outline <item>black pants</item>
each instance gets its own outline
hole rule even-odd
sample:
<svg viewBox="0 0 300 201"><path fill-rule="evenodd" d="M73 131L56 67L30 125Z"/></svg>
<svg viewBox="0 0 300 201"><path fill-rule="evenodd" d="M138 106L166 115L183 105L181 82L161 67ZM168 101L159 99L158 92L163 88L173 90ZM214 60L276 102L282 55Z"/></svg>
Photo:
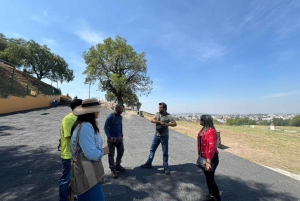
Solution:
<svg viewBox="0 0 300 201"><path fill-rule="evenodd" d="M214 169L213 169L210 171L204 171L209 192L210 195L214 196L217 200L221 200L220 196L219 189L214 179L215 173L215 171L219 163L219 158L217 153L216 152L211 162L212 163L214 163Z"/></svg>
<svg viewBox="0 0 300 201"><path fill-rule="evenodd" d="M123 138L118 138L118 140L117 142L113 142L107 141L109 150L108 159L109 163L109 167L111 170L112 171L116 171L116 166L120 165L121 161L124 151L124 147ZM114 158L115 154L115 149L117 149L117 151L116 164Z"/></svg>

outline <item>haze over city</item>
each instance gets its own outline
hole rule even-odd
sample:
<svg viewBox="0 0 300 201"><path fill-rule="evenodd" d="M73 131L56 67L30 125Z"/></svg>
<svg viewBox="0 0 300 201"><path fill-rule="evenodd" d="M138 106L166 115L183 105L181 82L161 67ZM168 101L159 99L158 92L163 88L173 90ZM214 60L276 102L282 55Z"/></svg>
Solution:
<svg viewBox="0 0 300 201"><path fill-rule="evenodd" d="M188 1L181 0L175 1L98 1L94 0L82 1L20 1L16 3L6 0L1 1L0 16L1 33L10 38L23 38L27 40L32 39L42 45L47 45L53 53L60 55L69 64L69 68L74 70L75 78L71 83L52 83L60 88L63 94L67 94L81 98L95 97L104 100L105 92L98 91L97 83L90 86L84 83L85 77L82 73L86 67L82 54L92 46L102 42L109 37L114 39L117 35L126 39L128 44L132 46L137 53L146 52L148 74L153 82L153 89L150 95L139 97L141 104L141 110L153 113L157 111L159 102L167 102L169 113L211 113L215 114L234 113L300 113L300 84L299 80L300 46L300 1L268 1ZM49 80L44 81L51 84Z"/></svg>

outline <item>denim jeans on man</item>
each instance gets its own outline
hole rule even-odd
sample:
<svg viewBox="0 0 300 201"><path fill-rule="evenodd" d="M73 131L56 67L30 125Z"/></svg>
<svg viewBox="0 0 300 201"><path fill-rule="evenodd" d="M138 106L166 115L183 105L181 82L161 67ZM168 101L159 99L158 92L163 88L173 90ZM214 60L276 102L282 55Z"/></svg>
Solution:
<svg viewBox="0 0 300 201"><path fill-rule="evenodd" d="M71 159L60 159L62 160L63 170L62 174L60 178L59 189L59 200L62 201L67 201L68 199L69 186L71 175Z"/></svg>
<svg viewBox="0 0 300 201"><path fill-rule="evenodd" d="M152 141L152 143L150 149L150 153L148 159L146 163L148 165L152 165L152 162L154 158L155 152L160 143L162 144L163 158L163 164L164 168L168 168L168 145L169 135L165 135L161 136L154 135Z"/></svg>

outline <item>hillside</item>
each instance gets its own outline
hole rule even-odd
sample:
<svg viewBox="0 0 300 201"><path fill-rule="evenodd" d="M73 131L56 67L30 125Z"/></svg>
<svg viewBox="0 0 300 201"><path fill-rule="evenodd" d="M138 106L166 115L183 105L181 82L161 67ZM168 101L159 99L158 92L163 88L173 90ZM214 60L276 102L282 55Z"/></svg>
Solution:
<svg viewBox="0 0 300 201"><path fill-rule="evenodd" d="M55 95L60 94L60 91L58 90L54 87L41 81L39 81L34 77L28 73L15 69L14 74L13 85L11 84L12 82L13 67L10 66L2 63L0 63L0 73L1 77L0 82L0 98L8 98L9 94L13 96L21 97L25 97L27 95L35 96L39 94L48 95Z"/></svg>

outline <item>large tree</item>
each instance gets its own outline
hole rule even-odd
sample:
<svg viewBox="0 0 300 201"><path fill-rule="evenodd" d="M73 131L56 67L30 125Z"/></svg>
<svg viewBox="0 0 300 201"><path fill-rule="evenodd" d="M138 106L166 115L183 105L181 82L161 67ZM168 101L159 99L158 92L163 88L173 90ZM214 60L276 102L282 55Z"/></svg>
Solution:
<svg viewBox="0 0 300 201"><path fill-rule="evenodd" d="M23 59L26 47L26 41L23 39L13 39L15 38L8 39L2 34L0 34L0 58L13 64L15 68L16 66L17 68L21 67L23 64L22 59Z"/></svg>
<svg viewBox="0 0 300 201"><path fill-rule="evenodd" d="M63 58L58 55L52 54L52 58L50 61L52 67L48 77L51 80L55 82L59 82L63 83L65 80L65 82L69 82L73 80L74 78L73 70L68 68L68 65Z"/></svg>
<svg viewBox="0 0 300 201"><path fill-rule="evenodd" d="M55 82L71 82L74 78L73 70L69 69L67 64L65 60L61 57L52 53L49 48L45 45L42 46L32 40L26 41L23 39L5 39L5 36L0 34L0 43L5 49L2 51L0 51L0 58L1 58L11 63L16 67L20 67L22 66L27 70L35 74L38 80L45 78L47 78ZM6 45L4 41L8 41Z"/></svg>
<svg viewBox="0 0 300 201"><path fill-rule="evenodd" d="M32 40L31 40L26 43L25 53L23 59L24 67L29 69L32 70L39 80L46 78L56 82L60 81L61 83L64 81L69 82L73 80L74 79L73 70L69 69L67 64L65 60L61 57L52 53L51 52L49 48L45 45L42 46Z"/></svg>
<svg viewBox="0 0 300 201"><path fill-rule="evenodd" d="M85 84L92 83L99 81L99 90L114 94L119 102L117 103L124 103L124 98L127 93L142 95L147 95L151 93L153 83L147 75L147 66L144 52L138 53L129 45L125 39L118 36L114 40L110 38L105 39L103 44L98 44L90 48L88 52L84 52L83 56L87 65L86 70L82 73L86 75Z"/></svg>

